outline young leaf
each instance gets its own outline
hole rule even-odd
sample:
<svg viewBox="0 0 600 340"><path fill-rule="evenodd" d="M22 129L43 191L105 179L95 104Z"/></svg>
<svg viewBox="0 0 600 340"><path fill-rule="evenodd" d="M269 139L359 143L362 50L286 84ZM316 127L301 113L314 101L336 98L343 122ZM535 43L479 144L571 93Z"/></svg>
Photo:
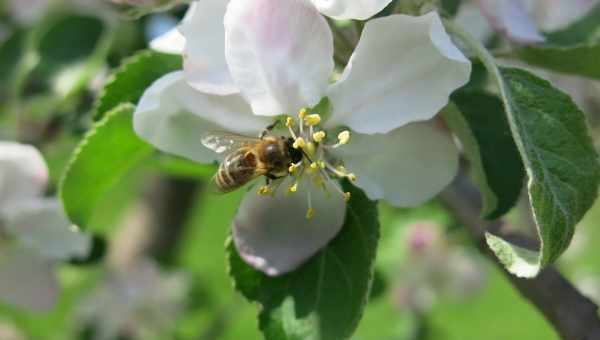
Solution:
<svg viewBox="0 0 600 340"><path fill-rule="evenodd" d="M518 199L522 188L525 174L518 150L512 138L509 125L500 99L481 91L459 91L452 96L453 104L443 111L444 118L449 126L461 141L466 155L471 163L474 180L482 192L483 200L483 208L482 215L489 219L499 218L511 209Z"/></svg>
<svg viewBox="0 0 600 340"><path fill-rule="evenodd" d="M101 119L103 114L122 103L136 103L142 95L146 88L163 75L167 73L181 69L182 65L182 61L180 56L159 53L153 51L147 50L139 53L127 59L120 67L106 84L103 91L95 104L94 115L94 119Z"/></svg>
<svg viewBox="0 0 600 340"><path fill-rule="evenodd" d="M535 276L541 267L555 261L567 248L573 235L575 227L593 203L597 195L600 171L597 154L589 137L584 115L577 107L569 96L555 88L548 82L520 69L504 68L500 70L503 84L504 102L513 135L528 173L529 179L528 189L541 243L541 249L535 262L531 263L532 256L519 256L524 252L506 242L500 242L493 236L488 236L488 244L499 256L509 270L520 276Z"/></svg>
<svg viewBox="0 0 600 340"><path fill-rule="evenodd" d="M586 16L565 29L558 31L546 34L546 41L544 44L528 46L520 48L517 52L518 56L530 64L561 72L585 76L597 79L600 79L600 63L597 62L598 55L600 55L600 40L598 34L600 27L600 3Z"/></svg>
<svg viewBox="0 0 600 340"><path fill-rule="evenodd" d="M132 117L135 107L130 104L122 104L109 112L100 122L96 123L76 149L66 169L60 184L60 195L67 213L72 222L83 228L87 225L96 204L103 194L131 168L153 152L153 148L138 138L133 130Z"/></svg>
<svg viewBox="0 0 600 340"><path fill-rule="evenodd" d="M345 225L339 235L325 248L295 272L277 278L269 277L255 270L241 260L231 241L228 245L230 274L233 278L235 286L246 298L260 304L259 326L266 339L344 339L349 338L357 326L368 298L374 274L374 262L379 233L376 203L368 200L362 191L351 187L352 198L349 202Z"/></svg>

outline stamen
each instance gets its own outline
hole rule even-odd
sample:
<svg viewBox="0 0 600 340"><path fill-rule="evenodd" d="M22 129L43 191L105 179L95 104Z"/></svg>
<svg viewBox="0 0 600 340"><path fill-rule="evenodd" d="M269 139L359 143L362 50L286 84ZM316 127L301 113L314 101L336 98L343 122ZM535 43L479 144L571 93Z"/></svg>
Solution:
<svg viewBox="0 0 600 340"><path fill-rule="evenodd" d="M296 193L298 189L298 184L297 182L295 183L288 188L289 193Z"/></svg>
<svg viewBox="0 0 600 340"><path fill-rule="evenodd" d="M304 119L307 115L308 114L308 110L307 108L303 108L299 111L298 116L300 119Z"/></svg>
<svg viewBox="0 0 600 340"><path fill-rule="evenodd" d="M329 164L326 164L327 168L333 173L337 176L341 178L346 178L353 182L357 181L357 177L354 173L349 173L344 166L340 165L335 168Z"/></svg>
<svg viewBox="0 0 600 340"><path fill-rule="evenodd" d="M313 173L317 171L319 167L317 163L315 162L314 162L310 164L310 169L312 173L313 171Z"/></svg>
<svg viewBox="0 0 600 340"><path fill-rule="evenodd" d="M293 147L296 149L304 148L306 146L306 142L305 141L302 137L297 137L299 138L296 138L293 144Z"/></svg>
<svg viewBox="0 0 600 340"><path fill-rule="evenodd" d="M345 192L344 195L344 200L347 202L349 202L351 198L351 193L349 192Z"/></svg>
<svg viewBox="0 0 600 340"><path fill-rule="evenodd" d="M308 209L306 214L306 218L308 219L312 219L314 216L315 212L312 206L312 198L310 190L307 191Z"/></svg>
<svg viewBox="0 0 600 340"><path fill-rule="evenodd" d="M293 118L288 116L286 119L285 127L286 126L288 128L292 128L294 126L295 122Z"/></svg>
<svg viewBox="0 0 600 340"><path fill-rule="evenodd" d="M338 144L341 145L345 145L349 142L350 138L350 132L347 130L345 130L338 134Z"/></svg>
<svg viewBox="0 0 600 340"><path fill-rule="evenodd" d="M317 131L319 132L313 133L313 140L318 143L322 142L326 136L326 133L323 131Z"/></svg>
<svg viewBox="0 0 600 340"><path fill-rule="evenodd" d="M302 162L298 162L300 163L293 163L289 166L288 171L291 174L295 172L302 164Z"/></svg>
<svg viewBox="0 0 600 340"><path fill-rule="evenodd" d="M272 193L273 192L271 188L269 186L265 185L259 188L258 193L260 195L268 195Z"/></svg>
<svg viewBox="0 0 600 340"><path fill-rule="evenodd" d="M307 115L304 119L305 123L309 126L314 126L318 125L321 121L321 116L318 114L309 114L311 115Z"/></svg>

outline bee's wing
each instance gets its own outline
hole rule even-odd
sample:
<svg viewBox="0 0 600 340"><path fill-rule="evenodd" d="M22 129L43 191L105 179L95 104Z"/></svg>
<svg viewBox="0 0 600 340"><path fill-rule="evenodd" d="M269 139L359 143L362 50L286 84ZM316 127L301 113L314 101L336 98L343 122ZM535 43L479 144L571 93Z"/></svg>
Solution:
<svg viewBox="0 0 600 340"><path fill-rule="evenodd" d="M261 141L256 137L251 137L228 132L216 131L212 131L202 136L201 143L206 147L210 149L219 154L229 151L237 149L243 147L253 145Z"/></svg>

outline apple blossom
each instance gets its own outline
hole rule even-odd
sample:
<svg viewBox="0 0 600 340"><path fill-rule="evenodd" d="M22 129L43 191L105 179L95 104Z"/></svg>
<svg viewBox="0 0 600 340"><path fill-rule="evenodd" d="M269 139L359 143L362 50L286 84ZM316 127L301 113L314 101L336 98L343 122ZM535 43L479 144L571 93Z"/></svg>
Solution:
<svg viewBox="0 0 600 340"><path fill-rule="evenodd" d="M571 1L551 0L509 0L505 1L489 0L476 0L483 14L489 21L493 29L506 35L506 37L520 43L540 43L545 41L544 36L540 33L540 29L547 30L554 30L562 28L566 26L571 22L582 16L599 3L597 0L575 0Z"/></svg>
<svg viewBox="0 0 600 340"><path fill-rule="evenodd" d="M0 142L0 300L22 307L38 310L43 310L52 307L57 297L59 287L53 270L59 261L86 256L90 249L90 240L88 236L81 233L67 219L58 200L43 197L48 175L48 170L40 153L31 146L8 142Z"/></svg>
<svg viewBox="0 0 600 340"><path fill-rule="evenodd" d="M79 317L83 325L95 325L95 340L114 339L124 335L128 338L137 339L145 339L159 337L167 330L174 325L184 308L187 291L189 287L187 277L180 273L163 273L154 262L144 259L139 260L125 267L113 268L107 272L107 277L90 295L79 311Z"/></svg>
<svg viewBox="0 0 600 340"><path fill-rule="evenodd" d="M440 297L450 297L458 299L466 299L478 293L485 285L487 276L485 270L476 255L468 253L465 249L448 241L442 234L442 226L432 221L420 221L407 227L402 238L406 243L407 257L402 263L398 264L399 271L397 275L393 296L394 301L399 307L421 313L428 311Z"/></svg>
<svg viewBox="0 0 600 340"><path fill-rule="evenodd" d="M205 149L200 143L203 135L216 130L257 137L266 126L278 121L286 128L274 132L294 139L294 147L303 151L305 156L301 162L289 165L289 175L246 194L233 224L233 238L241 257L248 263L269 275L279 275L293 270L328 243L342 228L349 194L343 192L335 179L346 178L365 191L371 200L383 199L397 206L414 206L432 198L453 179L457 169L457 151L449 134L430 120L445 106L451 93L469 80L471 64L452 43L435 11L419 17L396 15L370 20L366 23L360 40L345 70L337 82L328 84L334 71L332 34L326 21L313 4L304 0L231 0L226 8L221 2L207 1L193 3L180 28L185 38L184 70L165 75L145 91L134 114L134 127L138 135L161 150L179 155L201 163L208 163L222 159L223 144L219 140L204 138ZM315 105L328 101L331 109Z"/></svg>

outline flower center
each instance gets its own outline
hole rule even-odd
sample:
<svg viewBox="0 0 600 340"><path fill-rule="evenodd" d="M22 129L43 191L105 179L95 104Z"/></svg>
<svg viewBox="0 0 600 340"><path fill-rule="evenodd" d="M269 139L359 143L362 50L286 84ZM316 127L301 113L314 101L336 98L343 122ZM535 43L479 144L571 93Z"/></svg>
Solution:
<svg viewBox="0 0 600 340"><path fill-rule="evenodd" d="M345 178L356 182L356 176L345 169L342 163L332 157L329 151L336 148L342 147L350 142L350 133L347 129L339 133L336 140L331 143L325 143L328 139L327 132L320 127L321 117L318 113L309 112L308 108L299 111L297 119L290 116L286 117L285 125L294 141L293 147L302 152L303 156L301 161L289 165L288 171L293 180L287 189L288 194L297 194L299 185L306 176L309 180L303 183L311 183L318 189L331 196L329 188L334 188L335 195L348 202L351 194L343 191L335 180ZM272 195L277 191L283 180L279 179L259 188L258 193L262 195ZM315 214L315 210L312 204L311 190L306 190L307 194L308 208L306 215L307 220L313 218Z"/></svg>

